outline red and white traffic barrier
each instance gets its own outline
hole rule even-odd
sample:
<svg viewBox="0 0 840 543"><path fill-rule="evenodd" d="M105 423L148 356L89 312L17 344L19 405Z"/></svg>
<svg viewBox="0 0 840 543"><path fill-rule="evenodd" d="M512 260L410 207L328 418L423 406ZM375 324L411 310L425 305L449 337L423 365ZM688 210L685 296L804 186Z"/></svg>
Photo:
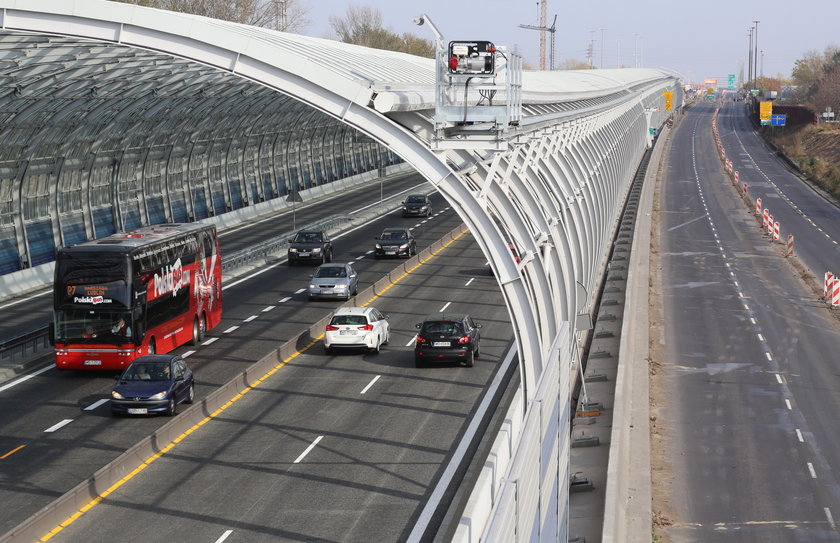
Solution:
<svg viewBox="0 0 840 543"><path fill-rule="evenodd" d="M734 181L735 183L739 183L739 171L735 171L734 174Z"/></svg>
<svg viewBox="0 0 840 543"><path fill-rule="evenodd" d="M833 283L833 273L829 271L825 273L823 297L828 299L830 290Z"/></svg>
<svg viewBox="0 0 840 543"><path fill-rule="evenodd" d="M769 215L768 220L767 231L768 235L773 233L774 219L773 215Z"/></svg>
<svg viewBox="0 0 840 543"><path fill-rule="evenodd" d="M762 200L761 198L757 198L756 200L756 204L755 215L761 215L761 208Z"/></svg>
<svg viewBox="0 0 840 543"><path fill-rule="evenodd" d="M770 215L769 216L769 211L766 207L763 211L763 216L762 229L766 229L768 224Z"/></svg>
<svg viewBox="0 0 840 543"><path fill-rule="evenodd" d="M743 189L743 196L746 197L747 195L747 185L745 182L743 185L742 191Z"/></svg>
<svg viewBox="0 0 840 543"><path fill-rule="evenodd" d="M787 246L786 257L792 256L794 253L794 235L789 233L788 237Z"/></svg>
<svg viewBox="0 0 840 543"><path fill-rule="evenodd" d="M840 306L840 278L834 277L833 280L832 290L831 303L832 307Z"/></svg>
<svg viewBox="0 0 840 543"><path fill-rule="evenodd" d="M773 233L772 240L777 242L780 238L780 223L778 222L774 222L773 227Z"/></svg>

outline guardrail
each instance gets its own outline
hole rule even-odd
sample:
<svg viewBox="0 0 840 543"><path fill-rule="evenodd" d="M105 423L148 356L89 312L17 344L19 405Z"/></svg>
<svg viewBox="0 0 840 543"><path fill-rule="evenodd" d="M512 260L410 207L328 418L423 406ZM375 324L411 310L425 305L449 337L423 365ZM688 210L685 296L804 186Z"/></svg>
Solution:
<svg viewBox="0 0 840 543"><path fill-rule="evenodd" d="M50 348L49 340L48 325L16 337L11 339L0 341L0 365L12 365L25 362L43 354L43 350Z"/></svg>

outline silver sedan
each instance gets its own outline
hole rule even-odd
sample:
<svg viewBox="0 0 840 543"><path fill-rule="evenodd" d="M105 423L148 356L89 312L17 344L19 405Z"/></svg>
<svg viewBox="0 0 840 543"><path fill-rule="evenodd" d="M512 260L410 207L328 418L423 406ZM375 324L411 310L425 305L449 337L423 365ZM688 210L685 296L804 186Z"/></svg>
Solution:
<svg viewBox="0 0 840 543"><path fill-rule="evenodd" d="M310 300L321 298L340 298L347 299L357 294L358 282L358 273L353 267L351 263L327 263L319 266L311 277L308 292Z"/></svg>

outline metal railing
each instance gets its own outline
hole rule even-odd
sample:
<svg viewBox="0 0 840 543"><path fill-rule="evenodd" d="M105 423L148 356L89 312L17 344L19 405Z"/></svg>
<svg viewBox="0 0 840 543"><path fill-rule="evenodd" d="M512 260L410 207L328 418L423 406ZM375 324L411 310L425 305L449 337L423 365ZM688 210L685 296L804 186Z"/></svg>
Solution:
<svg viewBox="0 0 840 543"><path fill-rule="evenodd" d="M21 364L28 361L43 355L51 348L49 341L49 327L46 326L7 340L0 341L0 365L10 365Z"/></svg>

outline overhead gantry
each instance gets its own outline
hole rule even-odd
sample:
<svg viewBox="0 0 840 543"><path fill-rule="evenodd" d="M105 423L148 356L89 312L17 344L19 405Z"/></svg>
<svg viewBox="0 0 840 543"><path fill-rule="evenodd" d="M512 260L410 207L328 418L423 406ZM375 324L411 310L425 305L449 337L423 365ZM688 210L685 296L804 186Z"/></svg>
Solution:
<svg viewBox="0 0 840 543"><path fill-rule="evenodd" d="M509 309L518 348L522 390L523 435L487 531L503 542L510 525L522 536L536 530L551 540L565 538L568 512L570 370L577 353L576 317L589 311L622 205L651 134L668 117L662 91L672 91L680 106L680 88L673 74L651 69L592 70L569 72L523 72L521 83L521 117L496 146L449 148L435 144L435 60L102 0L46 1L0 0L0 142L0 262L26 268L47 262L54 248L122 229L155 222L196 220L285 195L297 187L325 183L344 175L402 159L423 175L446 199L470 229L492 266Z"/></svg>

